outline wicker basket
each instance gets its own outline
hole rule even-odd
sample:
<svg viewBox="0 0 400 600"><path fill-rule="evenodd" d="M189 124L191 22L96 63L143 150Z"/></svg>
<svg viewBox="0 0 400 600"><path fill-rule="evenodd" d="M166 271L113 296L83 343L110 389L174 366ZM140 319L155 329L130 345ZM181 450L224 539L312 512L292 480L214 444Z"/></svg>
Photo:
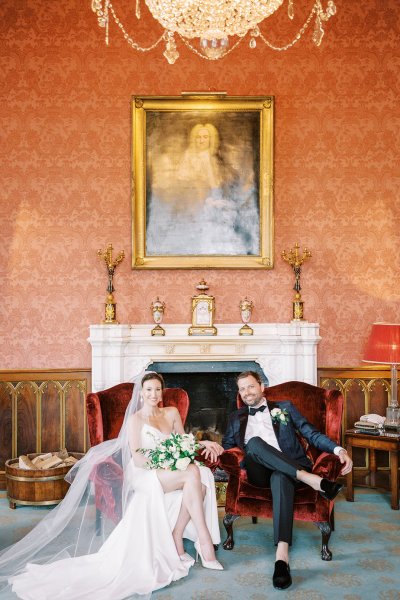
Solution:
<svg viewBox="0 0 400 600"><path fill-rule="evenodd" d="M69 488L69 484L63 479L72 466L62 466L49 469L19 469L19 458L6 460L5 467L5 473L8 499L10 508L15 509L17 505L56 505L63 499ZM83 453L70 453L70 455L78 459L82 458ZM40 454L27 454L31 460Z"/></svg>

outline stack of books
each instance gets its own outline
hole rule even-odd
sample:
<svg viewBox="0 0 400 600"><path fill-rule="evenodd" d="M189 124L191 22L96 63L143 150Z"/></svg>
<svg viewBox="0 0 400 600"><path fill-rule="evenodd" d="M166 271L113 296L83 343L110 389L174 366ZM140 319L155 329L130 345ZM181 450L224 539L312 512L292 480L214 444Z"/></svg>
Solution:
<svg viewBox="0 0 400 600"><path fill-rule="evenodd" d="M385 417L378 415L372 414L360 416L360 420L355 422L354 425L355 430L361 433L366 433L374 435L379 435L382 430L385 421Z"/></svg>

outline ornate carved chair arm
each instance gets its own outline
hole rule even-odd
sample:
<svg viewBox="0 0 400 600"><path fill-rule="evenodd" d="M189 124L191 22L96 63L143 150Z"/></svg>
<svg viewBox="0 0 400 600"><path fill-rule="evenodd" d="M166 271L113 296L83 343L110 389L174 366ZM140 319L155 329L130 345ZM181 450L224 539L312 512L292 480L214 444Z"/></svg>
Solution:
<svg viewBox="0 0 400 600"><path fill-rule="evenodd" d="M221 468L226 471L229 475L233 475L239 478L241 470L240 463L245 459L245 453L241 449L236 447L225 451L220 457L219 463Z"/></svg>
<svg viewBox="0 0 400 600"><path fill-rule="evenodd" d="M213 462L210 458L206 458L203 453L202 455L202 450L198 450L196 453L196 460L203 465L209 468L210 468L210 470L214 472L219 465L219 460Z"/></svg>
<svg viewBox="0 0 400 600"><path fill-rule="evenodd" d="M318 457L314 464L312 472L324 478L325 478L335 481L339 475L342 465L339 459L336 455L324 452L318 456Z"/></svg>

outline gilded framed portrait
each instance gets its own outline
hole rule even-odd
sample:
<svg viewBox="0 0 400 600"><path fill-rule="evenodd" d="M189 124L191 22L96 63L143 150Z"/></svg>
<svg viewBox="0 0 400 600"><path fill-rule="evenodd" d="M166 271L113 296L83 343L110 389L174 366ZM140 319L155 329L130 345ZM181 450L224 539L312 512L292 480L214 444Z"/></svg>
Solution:
<svg viewBox="0 0 400 600"><path fill-rule="evenodd" d="M138 269L192 268L273 268L273 121L274 101L272 96L254 97L233 97L222 95L194 95L175 97L133 97L132 103L132 267Z"/></svg>

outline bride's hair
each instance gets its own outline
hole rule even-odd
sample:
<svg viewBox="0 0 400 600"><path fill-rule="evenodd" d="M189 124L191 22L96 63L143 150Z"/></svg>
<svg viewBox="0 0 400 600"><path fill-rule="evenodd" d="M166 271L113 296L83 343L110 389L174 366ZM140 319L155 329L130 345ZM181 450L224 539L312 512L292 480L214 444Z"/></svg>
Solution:
<svg viewBox="0 0 400 600"><path fill-rule="evenodd" d="M144 375L144 376L141 381L141 385L143 388L143 386L146 381L153 380L155 379L159 381L163 390L165 387L165 383L163 378L162 375L156 372L149 372Z"/></svg>

